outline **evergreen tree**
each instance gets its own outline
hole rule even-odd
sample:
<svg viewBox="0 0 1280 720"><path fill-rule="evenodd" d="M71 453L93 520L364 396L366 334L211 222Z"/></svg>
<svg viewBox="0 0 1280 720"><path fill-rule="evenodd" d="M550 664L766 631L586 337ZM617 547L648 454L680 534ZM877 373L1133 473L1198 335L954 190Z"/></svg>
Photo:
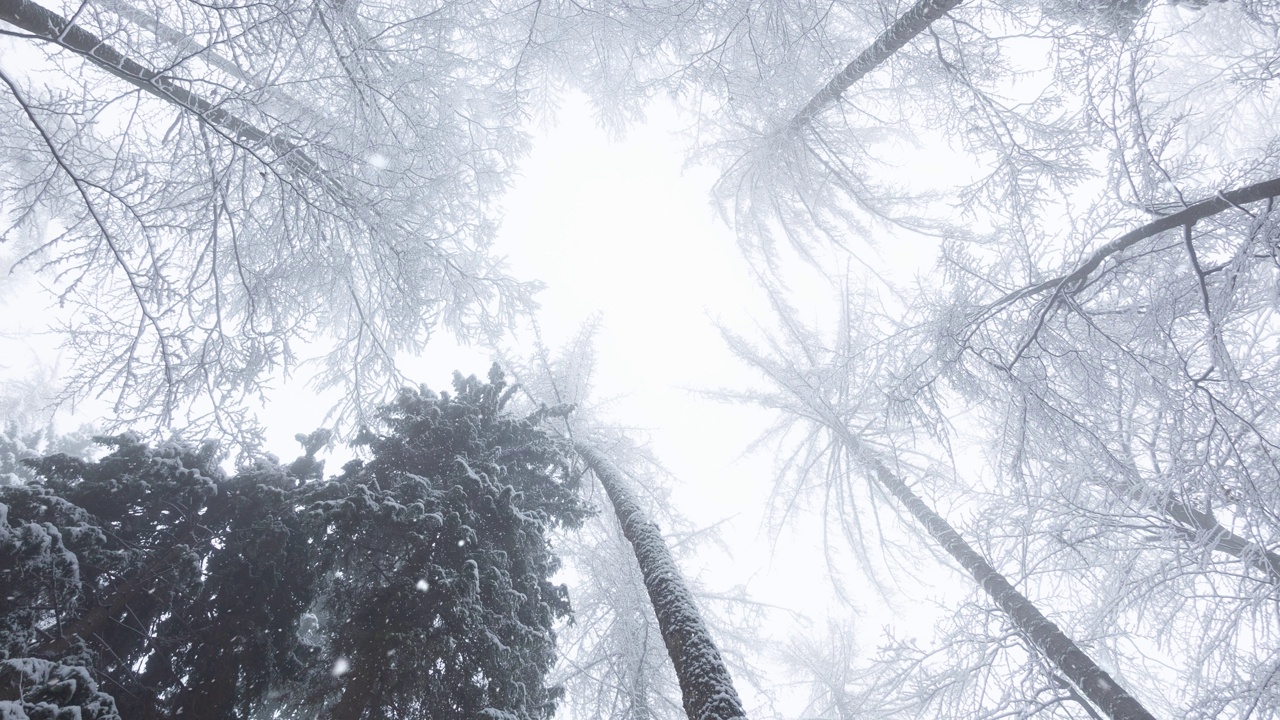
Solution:
<svg viewBox="0 0 1280 720"><path fill-rule="evenodd" d="M268 460L228 477L219 467L217 446L170 442L153 448L129 435L99 439L114 450L97 463L56 455L32 462L40 480L0 489L0 586L10 589L0 601L0 708L5 718L49 718L69 707L90 718L232 718L279 711L336 718L551 717L560 692L543 681L554 659L554 622L570 614L566 591L549 580L559 564L545 536L554 525L576 526L586 514L568 474L567 446L539 430L542 415L522 419L503 413L505 381L495 366L487 383L456 375L454 394L408 389L380 412L381 428L361 434L368 459L349 463L338 476L323 481L315 454L328 438L321 433L301 437L307 455L287 467Z"/></svg>

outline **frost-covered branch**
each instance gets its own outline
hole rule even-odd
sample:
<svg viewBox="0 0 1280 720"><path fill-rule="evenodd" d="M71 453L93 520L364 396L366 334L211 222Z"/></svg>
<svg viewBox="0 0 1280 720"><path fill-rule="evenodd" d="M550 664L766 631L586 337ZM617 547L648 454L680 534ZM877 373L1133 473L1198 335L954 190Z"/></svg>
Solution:
<svg viewBox="0 0 1280 720"><path fill-rule="evenodd" d="M525 143L525 86L510 84L514 36L527 37L524 8L504 8L500 13L442 12L428 3L301 7L282 2L218 8L197 4L135 7L124 1L82 6L75 14L28 0L0 0L0 22L30 46L31 64L10 70L13 103L0 104L7 117L0 139L7 171L0 181L4 233L25 239L13 255L43 283L63 312L55 314L72 361L60 401L113 395L119 421L211 427L250 445L254 441L252 406L269 387L313 361L309 378L320 388L340 387L335 422L350 428L403 383L397 359L420 350L442 330L467 339L496 336L531 306L532 285L515 280L489 251L496 229L497 200Z"/></svg>
<svg viewBox="0 0 1280 720"><path fill-rule="evenodd" d="M101 38L30 0L0 0L0 19L88 59L96 66L155 96L165 100L200 119L230 134L231 139L248 147L263 145L270 147L281 159L306 177L318 171L318 163L303 149L293 142L277 134L264 131L184 87L175 78L149 68L118 50Z"/></svg>
<svg viewBox="0 0 1280 720"><path fill-rule="evenodd" d="M992 303L991 308L1000 307L1020 299L1034 296L1050 290L1061 288L1067 292L1073 292L1085 286L1091 273L1098 269L1107 259L1147 239L1169 230L1189 226L1225 211L1239 208L1244 205L1280 196L1280 177L1233 190L1221 192L1212 197L1193 204L1182 210L1138 227L1101 246L1072 271L1009 293Z"/></svg>

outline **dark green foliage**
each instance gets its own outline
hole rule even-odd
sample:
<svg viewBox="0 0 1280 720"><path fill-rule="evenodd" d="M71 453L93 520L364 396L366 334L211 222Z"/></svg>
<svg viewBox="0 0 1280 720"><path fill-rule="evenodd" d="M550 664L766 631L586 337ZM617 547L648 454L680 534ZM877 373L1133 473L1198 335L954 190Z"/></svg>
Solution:
<svg viewBox="0 0 1280 720"><path fill-rule="evenodd" d="M361 434L366 460L349 463L340 476L321 481L322 465L314 456L329 440L324 432L300 437L306 455L286 467L266 462L228 477L219 469L217 447L171 443L152 448L128 435L101 439L114 450L97 463L54 455L33 463L39 482L0 488L0 636L0 695L0 712L35 718L53 707L35 695L57 694L92 718L172 718L240 718L273 712L348 719L472 717L550 718L558 692L543 683L555 655L552 623L570 612L565 590L549 581L558 564L544 536L552 524L576 525L585 516L564 463L566 448L537 428L538 418L519 419L502 413L504 381L496 367L487 383L456 375L454 394L406 390L382 412L380 428Z"/></svg>

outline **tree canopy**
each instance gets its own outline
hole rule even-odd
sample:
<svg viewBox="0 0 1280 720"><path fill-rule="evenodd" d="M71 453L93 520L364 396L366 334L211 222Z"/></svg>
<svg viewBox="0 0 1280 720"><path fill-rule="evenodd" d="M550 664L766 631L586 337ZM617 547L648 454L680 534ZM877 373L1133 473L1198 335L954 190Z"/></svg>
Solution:
<svg viewBox="0 0 1280 720"><path fill-rule="evenodd" d="M6 30L0 111L0 222L13 260L38 272L59 312L75 365L64 399L109 395L118 422L215 428L222 437L254 434L249 402L314 355L316 383L345 389L340 430L364 426L362 460L325 481L316 455L326 435L303 436L304 457L223 472L218 447L111 437L100 461L53 455L33 464L41 479L22 484L13 465L44 441L17 426L1 437L3 576L17 589L3 601L6 707L33 717L72 707L91 717L300 711L346 718L450 712L546 717L557 698L546 682L553 622L568 613L544 530L583 520L571 447L590 464L620 522L600 519L574 556L613 585L592 596L592 627L577 634L562 677L595 683L594 699L575 706L642 716L676 713L675 686L690 713L744 711L697 606L652 519L662 493L638 500L602 455L590 422L537 426L586 394L589 362L551 371L520 430L498 430L508 387L464 380L450 396L410 390L376 415L369 410L401 384L400 362L445 327L462 340L493 340L533 306L533 285L512 278L491 251L502 193L526 148L528 127L569 86L586 90L605 125L624 131L661 92L688 118L687 156L719 173L713 196L774 307L774 332L724 336L765 380L763 389L727 393L777 412L776 517L819 524L830 578L844 559L874 580L906 578L930 558L959 565L971 579L925 640L894 637L854 660L848 642L791 642L786 659L811 677L815 710L835 717L1256 717L1280 712L1280 417L1276 414L1280 261L1280 118L1275 101L1280 22L1275 0L959 0L798 2L786 0L370 1L207 3L0 0ZM671 652L676 678L648 650L659 641ZM829 280L834 304L815 297L812 279ZM925 262L898 262L901 247Z"/></svg>

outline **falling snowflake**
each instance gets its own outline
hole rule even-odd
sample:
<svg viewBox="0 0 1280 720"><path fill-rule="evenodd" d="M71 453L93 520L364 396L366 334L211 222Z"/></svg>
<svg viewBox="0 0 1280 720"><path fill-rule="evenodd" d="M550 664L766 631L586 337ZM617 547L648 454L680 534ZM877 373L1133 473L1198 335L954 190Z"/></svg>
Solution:
<svg viewBox="0 0 1280 720"><path fill-rule="evenodd" d="M424 592L428 591L429 587L428 582L424 579L420 579L416 585L416 589L420 591Z"/></svg>
<svg viewBox="0 0 1280 720"><path fill-rule="evenodd" d="M340 657L335 660L331 669L331 675L335 677L340 677L350 671L350 663L346 658Z"/></svg>

